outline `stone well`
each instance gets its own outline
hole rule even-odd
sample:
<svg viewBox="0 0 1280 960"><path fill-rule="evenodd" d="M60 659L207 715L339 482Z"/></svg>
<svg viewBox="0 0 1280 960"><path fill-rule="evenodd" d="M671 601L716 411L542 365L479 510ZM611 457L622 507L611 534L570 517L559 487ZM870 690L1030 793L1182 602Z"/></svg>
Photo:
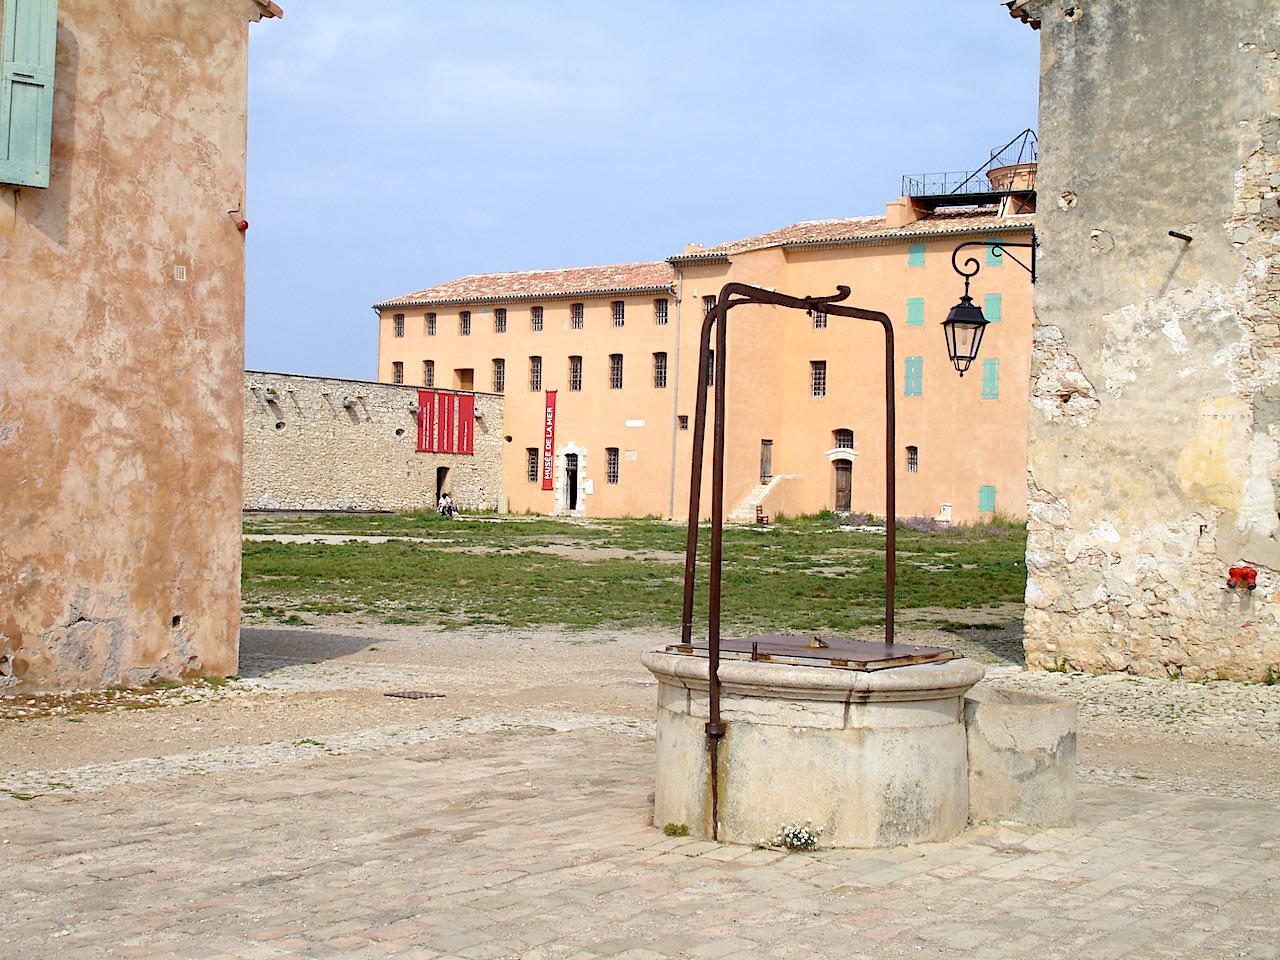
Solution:
<svg viewBox="0 0 1280 960"><path fill-rule="evenodd" d="M946 661L867 671L739 660L720 661L721 715L727 730L719 749L719 840L751 844L773 835L782 824L810 822L822 829L822 846L869 847L949 839L967 825L969 776L963 706L964 694L985 675L983 666L961 657ZM655 824L687 825L692 836L712 837L706 722L709 714L708 659L651 650L641 660L659 681Z"/></svg>

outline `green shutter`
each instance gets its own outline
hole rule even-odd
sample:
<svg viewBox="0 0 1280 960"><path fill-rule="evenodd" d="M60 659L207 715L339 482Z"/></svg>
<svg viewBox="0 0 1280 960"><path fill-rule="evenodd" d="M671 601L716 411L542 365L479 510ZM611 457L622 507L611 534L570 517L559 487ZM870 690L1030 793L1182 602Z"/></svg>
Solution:
<svg viewBox="0 0 1280 960"><path fill-rule="evenodd" d="M908 267L921 267L925 265L925 244L921 243L911 243L908 248Z"/></svg>
<svg viewBox="0 0 1280 960"><path fill-rule="evenodd" d="M904 366L904 396L922 396L923 357L905 357Z"/></svg>
<svg viewBox="0 0 1280 960"><path fill-rule="evenodd" d="M991 323L1000 322L1001 318L1002 300L1002 295L998 293L989 293L984 296L983 312L984 316Z"/></svg>
<svg viewBox="0 0 1280 960"><path fill-rule="evenodd" d="M997 238L987 238L986 243L986 266L993 267L1003 264L1003 254L1002 250L997 249L1001 241Z"/></svg>
<svg viewBox="0 0 1280 960"><path fill-rule="evenodd" d="M907 300L907 326L918 327L924 325L924 298L918 297L914 297Z"/></svg>
<svg viewBox="0 0 1280 960"><path fill-rule="evenodd" d="M979 511L982 512L994 513L995 507L996 489L994 485L982 485L979 489Z"/></svg>
<svg viewBox="0 0 1280 960"><path fill-rule="evenodd" d="M57 0L3 0L3 22L0 26L0 183L46 188L49 184L55 62Z"/></svg>
<svg viewBox="0 0 1280 960"><path fill-rule="evenodd" d="M983 360L982 371L982 382L981 395L982 399L999 399L999 360L995 358Z"/></svg>

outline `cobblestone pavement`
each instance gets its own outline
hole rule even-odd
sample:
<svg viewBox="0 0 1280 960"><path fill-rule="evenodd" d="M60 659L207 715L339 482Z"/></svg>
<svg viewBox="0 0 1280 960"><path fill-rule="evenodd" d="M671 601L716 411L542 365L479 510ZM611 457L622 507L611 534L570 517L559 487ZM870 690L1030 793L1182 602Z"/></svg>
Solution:
<svg viewBox="0 0 1280 960"><path fill-rule="evenodd" d="M255 678L230 687L219 704L187 705L71 724L55 717L24 722L23 732L44 727L82 738L112 723L168 723L182 711L208 710L207 723L264 699L282 699L301 708L341 681L382 709L387 683L432 683L449 689L449 700L422 701L416 722L362 723L314 737L133 757L44 770L11 770L0 779L0 954L5 960L122 957L240 958L381 957L558 960L772 957L965 957L976 958L1280 958L1280 808L1273 794L1222 796L1215 780L1135 779L1097 753L1082 788L1078 824L1069 829L978 828L946 843L882 850L784 854L664 836L650 825L652 695L626 644L574 653L598 688L629 691L618 706L555 686L481 699L495 663L475 663L476 650L455 639L415 675L383 635L375 661L363 648L310 663L264 648L246 657ZM1275 689L1002 673L1001 681L1083 697L1082 757L1112 728L1156 738L1168 714L1192 713L1182 738L1215 751L1244 748L1234 738L1273 747Z"/></svg>

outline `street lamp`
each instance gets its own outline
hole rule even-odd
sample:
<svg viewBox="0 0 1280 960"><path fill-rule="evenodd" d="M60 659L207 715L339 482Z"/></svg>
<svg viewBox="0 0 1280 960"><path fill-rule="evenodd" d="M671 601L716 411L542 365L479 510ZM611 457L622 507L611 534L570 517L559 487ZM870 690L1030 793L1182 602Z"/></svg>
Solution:
<svg viewBox="0 0 1280 960"><path fill-rule="evenodd" d="M977 257L966 257L964 270L957 261L957 254L966 247L979 246L986 248L992 257L1000 258L1006 255L1030 274L1032 283L1036 282L1036 239L1033 231L1031 243L1015 243L993 240L967 241L953 248L952 258L953 270L965 278L964 293L958 303L952 307L943 323L949 358L962 378L977 357L985 329L989 322L984 316L981 308L975 304L969 294L970 280L982 267ZM1030 249L1030 264L1025 264L1007 250L1013 248Z"/></svg>

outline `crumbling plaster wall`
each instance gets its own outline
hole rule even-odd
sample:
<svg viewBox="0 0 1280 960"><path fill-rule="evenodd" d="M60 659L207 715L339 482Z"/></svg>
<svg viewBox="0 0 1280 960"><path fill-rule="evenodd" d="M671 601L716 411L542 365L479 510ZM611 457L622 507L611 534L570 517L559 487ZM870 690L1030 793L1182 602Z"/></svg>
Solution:
<svg viewBox="0 0 1280 960"><path fill-rule="evenodd" d="M1280 484L1280 164L1279 9L1272 0L1207 0L1194 4L1145 4L1120 0L1023 4L1042 24L1042 55L1038 233L1043 252L1037 289L1029 441L1029 522L1026 652L1033 666L1259 679L1280 668L1280 545L1277 538L1277 489ZM1257 593L1224 591L1228 567L1244 562L1260 570ZM1195 238L1188 244L1169 235L1171 229Z"/></svg>
<svg viewBox="0 0 1280 960"><path fill-rule="evenodd" d="M403 511L435 509L437 468L449 469L445 486L461 510L495 510L501 494L504 435L502 395L474 394L477 412L473 455L416 452L416 417L409 407L417 402L419 387L250 371L245 374L244 415L244 507L251 510Z"/></svg>
<svg viewBox="0 0 1280 960"><path fill-rule="evenodd" d="M244 273L243 238L227 211L244 206L248 23L263 13L252 0L63 0L59 5L50 187L0 189L0 690L84 688L236 672L238 650Z"/></svg>

